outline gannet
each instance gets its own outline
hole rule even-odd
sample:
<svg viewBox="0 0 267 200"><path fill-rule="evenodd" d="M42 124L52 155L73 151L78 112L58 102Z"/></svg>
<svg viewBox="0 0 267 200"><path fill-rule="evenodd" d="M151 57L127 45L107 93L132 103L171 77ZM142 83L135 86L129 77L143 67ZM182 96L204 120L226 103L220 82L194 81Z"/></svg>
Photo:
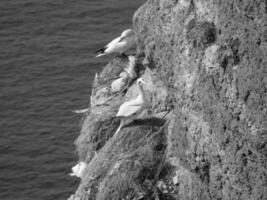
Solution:
<svg viewBox="0 0 267 200"><path fill-rule="evenodd" d="M80 161L79 163L72 167L72 173L69 173L70 176L76 176L80 178L81 178L81 175L82 177L84 171L86 167L86 163L84 161Z"/></svg>
<svg viewBox="0 0 267 200"><path fill-rule="evenodd" d="M120 91L126 86L127 82L129 79L133 79L137 77L136 70L135 72L136 58L133 56L128 56L128 63L127 67L124 68L124 71L120 73L119 78L118 78L112 82L111 86L111 90L112 92L116 92Z"/></svg>
<svg viewBox="0 0 267 200"><path fill-rule="evenodd" d="M122 90L125 86L127 84L128 74L124 72L120 74L119 78L118 78L111 83L111 91L114 92L118 92Z"/></svg>
<svg viewBox="0 0 267 200"><path fill-rule="evenodd" d="M120 125L114 135L114 136L117 135L120 130L128 121L128 120L132 120L139 116L145 108L146 104L146 101L144 91L142 85L143 84L145 84L144 80L141 78L140 77L137 81L138 91L139 94L138 95L135 99L125 102L121 105L117 114L116 117L120 117L121 119Z"/></svg>
<svg viewBox="0 0 267 200"><path fill-rule="evenodd" d="M121 35L113 40L103 48L100 49L96 51L96 53L100 53L95 57L99 57L107 54L114 53L118 53L122 54L131 49L135 46L135 40L134 33L132 29L128 29L124 31L123 31Z"/></svg>

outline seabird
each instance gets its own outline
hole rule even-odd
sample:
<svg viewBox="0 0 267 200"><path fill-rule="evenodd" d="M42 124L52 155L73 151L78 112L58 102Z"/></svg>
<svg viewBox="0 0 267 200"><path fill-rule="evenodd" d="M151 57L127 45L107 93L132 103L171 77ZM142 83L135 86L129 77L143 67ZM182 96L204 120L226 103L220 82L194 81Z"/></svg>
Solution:
<svg viewBox="0 0 267 200"><path fill-rule="evenodd" d="M95 57L99 57L107 54L114 53L118 53L122 54L131 49L135 46L135 40L134 33L132 29L128 29L124 31L123 31L121 35L113 40L103 48L100 49L95 52L96 53L100 53Z"/></svg>
<svg viewBox="0 0 267 200"><path fill-rule="evenodd" d="M114 135L114 136L118 134L121 128L130 120L132 120L138 117L142 112L145 108L146 104L146 101L144 91L142 85L143 84L145 84L144 80L142 78L138 78L140 79L137 79L138 92L139 92L138 96L134 99L123 103L120 107L118 112L116 116L117 117L121 118L121 121L119 126L117 130Z"/></svg>
<svg viewBox="0 0 267 200"><path fill-rule="evenodd" d="M123 72L120 73L119 78L118 78L112 82L111 86L111 90L112 92L116 92L120 91L124 88L127 83L127 82L129 79L133 79L137 77L136 70L135 72L136 58L133 56L128 56L128 63L127 67L125 67Z"/></svg>
<svg viewBox="0 0 267 200"><path fill-rule="evenodd" d="M72 167L72 173L69 173L70 176L76 176L80 178L81 178L81 175L82 177L84 171L86 167L86 163L84 161L80 161L79 163Z"/></svg>
<svg viewBox="0 0 267 200"><path fill-rule="evenodd" d="M119 78L115 80L111 83L111 91L114 92L118 92L122 90L122 88L124 88L127 82L128 76L129 75L125 72L124 72L122 73L121 73Z"/></svg>
<svg viewBox="0 0 267 200"><path fill-rule="evenodd" d="M90 108L86 108L84 109L74 110L73 112L78 114L82 114L87 112L89 109Z"/></svg>

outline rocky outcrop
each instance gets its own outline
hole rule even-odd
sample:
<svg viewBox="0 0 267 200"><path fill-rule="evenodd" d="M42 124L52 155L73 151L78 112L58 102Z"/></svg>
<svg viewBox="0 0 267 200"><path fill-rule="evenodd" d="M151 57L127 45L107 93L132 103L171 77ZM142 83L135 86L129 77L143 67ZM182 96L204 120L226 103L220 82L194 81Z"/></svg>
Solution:
<svg viewBox="0 0 267 200"><path fill-rule="evenodd" d="M138 77L143 77L147 83L144 88L148 102L147 109L143 116L124 127L116 137L112 137L120 122L115 116L119 107L125 100L134 98L137 92L134 78L128 78L121 90L115 92L111 90L112 83L127 66L128 58L117 57L108 64L94 82L90 108L84 119L81 134L76 141L79 157L88 163L79 188L70 199L84 200L89 199L105 200L130 199L181 199L185 200L194 199L254 199L264 199L266 189L266 136L267 130L266 109L266 68L267 36L264 28L266 16L266 5L264 1L258 0L239 1L233 0L225 1L205 0L148 0L135 14L133 19L138 49L136 72Z"/></svg>

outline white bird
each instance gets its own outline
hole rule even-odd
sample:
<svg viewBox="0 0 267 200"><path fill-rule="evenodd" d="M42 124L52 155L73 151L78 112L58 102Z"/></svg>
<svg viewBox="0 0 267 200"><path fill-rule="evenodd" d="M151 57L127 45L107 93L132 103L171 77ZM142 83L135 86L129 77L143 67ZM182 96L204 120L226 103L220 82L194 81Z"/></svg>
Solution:
<svg viewBox="0 0 267 200"><path fill-rule="evenodd" d="M87 112L89 109L90 108L86 108L84 109L74 110L73 112L78 114L82 114Z"/></svg>
<svg viewBox="0 0 267 200"><path fill-rule="evenodd" d="M123 31L121 35L113 40L103 48L100 49L96 51L96 53L100 53L95 57L99 57L107 54L114 53L118 53L122 54L131 49L135 46L135 38L134 33L132 29L128 29L124 31Z"/></svg>
<svg viewBox="0 0 267 200"><path fill-rule="evenodd" d="M81 178L81 175L82 177L84 171L86 167L86 163L84 161L80 161L79 163L72 167L72 173L69 173L70 176L76 176L80 178Z"/></svg>
<svg viewBox="0 0 267 200"><path fill-rule="evenodd" d="M114 92L118 92L122 90L125 86L127 82L128 76L128 74L124 72L122 73L121 73L119 78L115 80L111 83L111 91Z"/></svg>
<svg viewBox="0 0 267 200"><path fill-rule="evenodd" d="M142 112L145 109L146 105L146 101L144 91L142 85L143 84L145 84L144 80L141 78L140 77L137 81L138 90L139 94L138 95L135 99L125 102L121 105L117 114L116 117L120 117L121 119L120 125L114 135L115 136L119 133L120 129L130 120L137 118Z"/></svg>
<svg viewBox="0 0 267 200"><path fill-rule="evenodd" d="M137 77L136 70L135 72L136 58L133 56L128 56L128 63L127 67L125 67L123 72L120 73L119 78L118 78L112 82L111 86L111 90L112 92L116 92L120 91L126 86L128 78L129 79L133 79Z"/></svg>

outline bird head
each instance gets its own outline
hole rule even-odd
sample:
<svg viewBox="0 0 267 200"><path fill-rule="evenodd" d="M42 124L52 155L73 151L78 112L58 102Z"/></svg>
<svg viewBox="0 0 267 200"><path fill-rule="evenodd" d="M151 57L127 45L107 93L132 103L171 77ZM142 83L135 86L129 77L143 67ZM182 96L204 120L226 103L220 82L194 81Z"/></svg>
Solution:
<svg viewBox="0 0 267 200"><path fill-rule="evenodd" d="M123 38L128 37L133 35L134 33L132 29L126 29L126 30L122 32L121 37Z"/></svg>
<svg viewBox="0 0 267 200"><path fill-rule="evenodd" d="M123 31L120 37L119 43L120 42L126 38L129 38L133 36L134 34L133 30L132 29L128 29L124 31Z"/></svg>
<svg viewBox="0 0 267 200"><path fill-rule="evenodd" d="M139 85L146 84L146 82L142 79L144 78L138 78L137 81L138 86Z"/></svg>

